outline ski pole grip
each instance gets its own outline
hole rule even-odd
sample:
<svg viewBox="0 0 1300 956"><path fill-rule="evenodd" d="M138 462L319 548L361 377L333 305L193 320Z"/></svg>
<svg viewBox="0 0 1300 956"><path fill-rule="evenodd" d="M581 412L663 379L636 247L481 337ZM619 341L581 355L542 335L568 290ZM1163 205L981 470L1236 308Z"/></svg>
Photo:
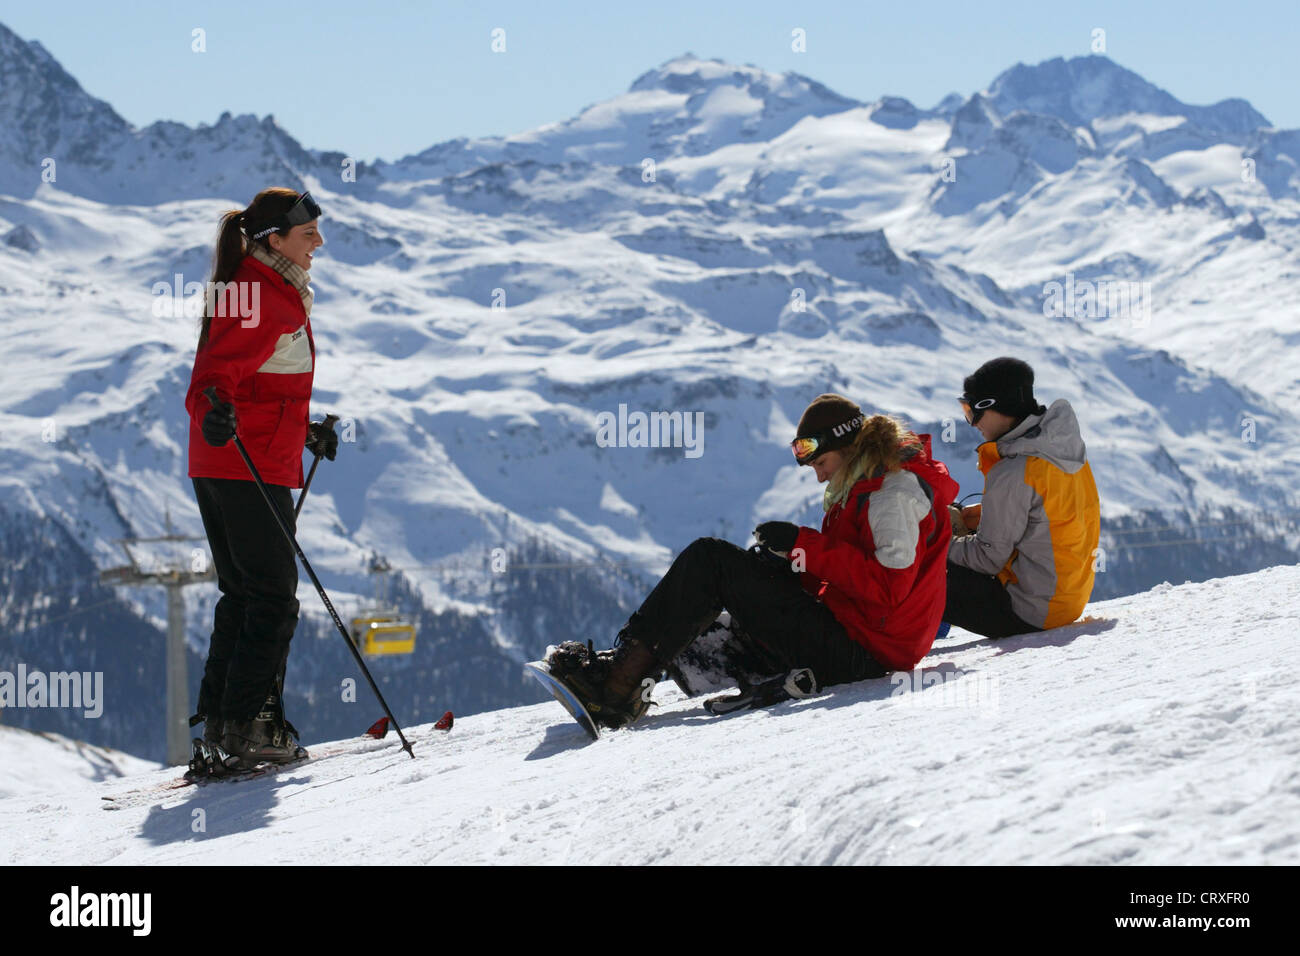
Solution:
<svg viewBox="0 0 1300 956"><path fill-rule="evenodd" d="M323 424L327 427L332 428L333 425L339 421L339 416L332 414L328 414L325 419Z"/></svg>
<svg viewBox="0 0 1300 956"><path fill-rule="evenodd" d="M202 394L208 399L211 405L215 408L218 404L219 400L215 386L209 386L203 390Z"/></svg>

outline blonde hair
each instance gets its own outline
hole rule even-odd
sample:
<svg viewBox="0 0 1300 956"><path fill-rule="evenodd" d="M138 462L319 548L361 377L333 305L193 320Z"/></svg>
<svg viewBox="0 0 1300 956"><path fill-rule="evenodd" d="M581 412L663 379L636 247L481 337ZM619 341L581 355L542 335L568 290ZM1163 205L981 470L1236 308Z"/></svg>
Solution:
<svg viewBox="0 0 1300 956"><path fill-rule="evenodd" d="M851 445L845 448L845 462L828 481L824 502L826 511L845 498L855 483L863 477L870 478L899 468L910 450L920 449L920 440L908 429L903 421L893 416L878 414L867 418L859 429Z"/></svg>

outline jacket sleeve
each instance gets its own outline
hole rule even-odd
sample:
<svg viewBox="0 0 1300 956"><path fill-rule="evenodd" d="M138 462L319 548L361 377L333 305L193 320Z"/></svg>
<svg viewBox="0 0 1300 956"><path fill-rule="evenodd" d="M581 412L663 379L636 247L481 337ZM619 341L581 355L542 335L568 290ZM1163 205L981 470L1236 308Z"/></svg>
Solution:
<svg viewBox="0 0 1300 956"><path fill-rule="evenodd" d="M286 330L279 316L266 305L267 296L261 295L258 300L263 304L256 316L247 319L222 315L220 308L211 321L208 342L197 354L186 404L191 416L200 423L210 406L202 392L210 386L215 386L219 397L225 401L231 401L241 381L256 372L274 352L278 340Z"/></svg>
<svg viewBox="0 0 1300 956"><path fill-rule="evenodd" d="M892 478L869 496L867 518L874 550L864 536L856 542L833 541L827 536L806 528L801 530L795 546L804 550L807 570L841 591L886 608L896 608L911 593L918 569L917 553L922 523L932 509L914 474L900 471L898 478Z"/></svg>
<svg viewBox="0 0 1300 956"><path fill-rule="evenodd" d="M952 538L947 558L953 563L984 574L995 575L1002 571L1026 531L1035 492L1024 480L1025 458L1009 458L998 462L989 471L986 478L978 529L974 534Z"/></svg>

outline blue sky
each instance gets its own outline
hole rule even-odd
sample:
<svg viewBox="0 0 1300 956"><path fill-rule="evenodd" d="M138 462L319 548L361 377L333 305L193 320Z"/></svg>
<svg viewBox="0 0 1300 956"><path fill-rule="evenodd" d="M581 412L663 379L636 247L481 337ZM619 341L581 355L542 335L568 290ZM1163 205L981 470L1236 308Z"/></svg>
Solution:
<svg viewBox="0 0 1300 956"><path fill-rule="evenodd" d="M270 114L309 148L337 149L363 160L399 157L453 137L511 133L567 118L588 104L620 94L642 73L683 52L807 75L844 95L864 100L895 93L926 108L949 92L972 93L1013 63L1088 54L1093 28L1106 30L1107 55L1188 103L1203 104L1239 95L1280 127L1300 127L1300 71L1295 50L1300 4L1293 2L1041 2L771 2L579 2L479 3L457 2L169 3L149 1L125 3L0 4L0 21L24 39L38 39L87 90L139 127L159 119L212 124L222 112ZM506 53L491 52L491 30L505 29ZM791 30L806 30L807 52L791 51ZM193 29L206 31L207 53L191 52Z"/></svg>

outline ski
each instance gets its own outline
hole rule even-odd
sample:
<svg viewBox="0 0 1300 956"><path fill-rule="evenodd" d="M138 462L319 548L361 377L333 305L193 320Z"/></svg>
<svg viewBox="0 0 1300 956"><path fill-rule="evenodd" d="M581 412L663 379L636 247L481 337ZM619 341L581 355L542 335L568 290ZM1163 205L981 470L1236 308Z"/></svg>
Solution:
<svg viewBox="0 0 1300 956"><path fill-rule="evenodd" d="M156 784L114 795L101 795L101 808L109 811L147 805L166 798L169 794L190 789L239 783L263 777L273 777L281 771L295 770L312 763L347 753L365 752L360 745L369 742L379 744L375 737L367 736L329 746L315 745L307 756L288 762L276 764L263 763L253 768L232 771L224 774L196 774L189 771L180 777Z"/></svg>

